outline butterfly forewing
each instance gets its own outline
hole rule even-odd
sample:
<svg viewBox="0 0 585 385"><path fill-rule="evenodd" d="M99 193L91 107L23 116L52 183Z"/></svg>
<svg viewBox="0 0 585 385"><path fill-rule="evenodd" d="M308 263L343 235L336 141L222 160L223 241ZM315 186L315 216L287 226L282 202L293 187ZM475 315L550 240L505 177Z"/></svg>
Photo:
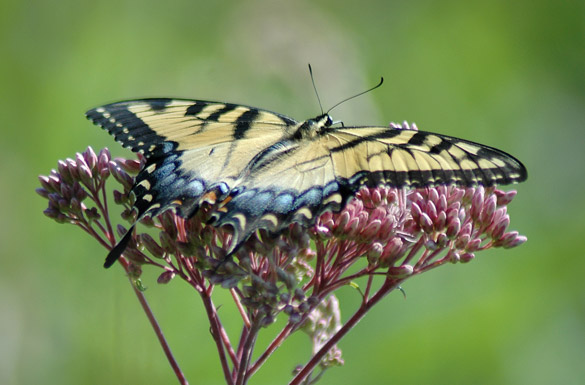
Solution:
<svg viewBox="0 0 585 385"><path fill-rule="evenodd" d="M463 186L506 184L522 181L526 178L526 172L521 163L510 155L497 149L457 138L422 131L412 130L393 129L386 127L348 127L336 130L328 136L328 145L338 179L353 185L365 184L369 186L374 186L382 184L395 187L425 187L452 184Z"/></svg>

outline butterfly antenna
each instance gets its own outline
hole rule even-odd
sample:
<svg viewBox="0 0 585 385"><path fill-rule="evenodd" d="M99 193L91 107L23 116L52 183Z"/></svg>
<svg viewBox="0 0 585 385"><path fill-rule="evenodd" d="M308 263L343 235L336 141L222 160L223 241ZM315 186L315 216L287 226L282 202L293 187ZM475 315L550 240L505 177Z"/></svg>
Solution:
<svg viewBox="0 0 585 385"><path fill-rule="evenodd" d="M310 76L315 93L317 97L321 112L321 114L323 114L323 110L319 95L318 94L316 86L314 80L311 64L310 66L310 62L308 65L310 74Z"/></svg>
<svg viewBox="0 0 585 385"><path fill-rule="evenodd" d="M375 86L371 88L352 96L345 99L339 102L332 107L327 111L327 114L335 108L343 103L362 95L378 88L382 85L384 80L381 76L380 82Z"/></svg>

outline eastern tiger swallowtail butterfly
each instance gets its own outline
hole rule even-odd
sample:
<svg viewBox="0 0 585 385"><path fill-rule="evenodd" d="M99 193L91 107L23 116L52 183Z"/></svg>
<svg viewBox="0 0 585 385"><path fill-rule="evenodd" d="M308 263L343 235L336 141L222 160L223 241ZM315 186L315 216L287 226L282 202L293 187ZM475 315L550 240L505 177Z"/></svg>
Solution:
<svg viewBox="0 0 585 385"><path fill-rule="evenodd" d="M203 201L227 203L213 214L213 226L232 225L234 238L227 254L232 255L258 228L278 233L294 222L306 225L313 224L318 216L328 210L339 211L361 186L422 187L453 184L462 186L508 184L524 181L527 176L525 167L514 157L497 149L465 140L433 133L379 126L336 127L328 113L300 122L280 114L242 105L196 100L166 99L142 99L110 104L90 110L86 114L91 121L107 130L121 145L145 156L146 163L138 175L132 189L139 220L146 215L156 215L172 207L181 217L189 218L195 214ZM131 238L134 224L109 254L104 266L109 267L119 258Z"/></svg>

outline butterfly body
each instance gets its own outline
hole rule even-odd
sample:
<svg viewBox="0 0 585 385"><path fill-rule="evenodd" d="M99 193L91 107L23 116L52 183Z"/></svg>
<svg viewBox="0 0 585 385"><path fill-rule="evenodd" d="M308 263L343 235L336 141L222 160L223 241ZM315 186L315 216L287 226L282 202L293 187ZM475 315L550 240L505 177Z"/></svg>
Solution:
<svg viewBox="0 0 585 385"><path fill-rule="evenodd" d="M277 113L242 105L194 100L170 99L144 99L115 103L87 111L87 118L104 128L125 147L146 156L146 164L137 177L132 191L135 195L139 219L146 215L156 215L169 208L175 208L178 214L187 218L196 213L202 202L226 202L213 216L215 226L231 225L234 230L234 240L228 252L233 253L255 231L262 228L277 233L295 221L310 226L326 210L339 211L361 186L421 187L452 184L464 186L506 184L520 182L527 178L524 165L510 155L491 147L460 139L427 132L374 126L354 127L334 127L332 118L327 114L301 122ZM121 245L110 253L107 264L111 265L126 246Z"/></svg>

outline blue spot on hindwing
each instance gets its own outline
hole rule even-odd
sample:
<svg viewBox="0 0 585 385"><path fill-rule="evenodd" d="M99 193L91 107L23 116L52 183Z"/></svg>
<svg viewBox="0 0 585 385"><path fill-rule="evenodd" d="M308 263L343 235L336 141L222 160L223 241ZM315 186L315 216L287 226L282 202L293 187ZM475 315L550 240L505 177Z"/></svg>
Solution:
<svg viewBox="0 0 585 385"><path fill-rule="evenodd" d="M273 201L270 207L270 211L276 214L286 215L291 211L294 201L294 195L288 192L285 192L278 195Z"/></svg>
<svg viewBox="0 0 585 385"><path fill-rule="evenodd" d="M197 198L203 195L204 191L205 191L203 182L197 179L193 179L183 188L182 193L183 196L193 198Z"/></svg>
<svg viewBox="0 0 585 385"><path fill-rule="evenodd" d="M305 192L295 199L293 210L297 210L302 207L314 207L320 205L323 197L323 190L319 187L313 187Z"/></svg>

